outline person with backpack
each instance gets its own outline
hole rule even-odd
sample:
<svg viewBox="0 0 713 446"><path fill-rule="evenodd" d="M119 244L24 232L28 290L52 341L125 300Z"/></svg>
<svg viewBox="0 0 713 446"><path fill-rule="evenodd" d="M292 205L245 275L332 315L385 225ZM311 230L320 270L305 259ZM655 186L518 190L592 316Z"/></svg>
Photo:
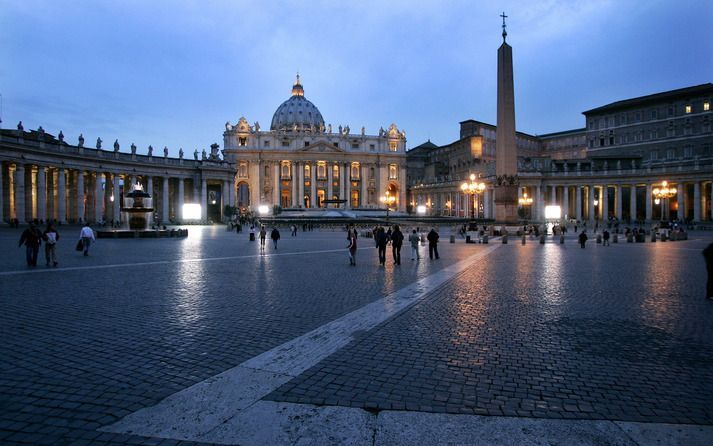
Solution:
<svg viewBox="0 0 713 446"><path fill-rule="evenodd" d="M26 260L28 266L33 267L37 265L37 258L40 245L41 245L42 235L35 225L34 223L30 223L28 228L21 234L18 247L20 247L24 244L26 248Z"/></svg>
<svg viewBox="0 0 713 446"><path fill-rule="evenodd" d="M395 225L391 234L392 252L393 257L395 265L400 265L401 258L400 253L403 243L404 237L398 225Z"/></svg>
<svg viewBox="0 0 713 446"><path fill-rule="evenodd" d="M50 223L47 228L43 233L42 238L45 242L45 250L46 266L50 266L50 262L52 262L52 266L56 267L58 265L56 253L56 244L60 237L58 233L55 228L54 224Z"/></svg>
<svg viewBox="0 0 713 446"><path fill-rule="evenodd" d="M80 240L83 250L83 255L88 257L89 248L93 242L91 241L96 241L95 235L88 222L86 222L80 232Z"/></svg>
<svg viewBox="0 0 713 446"><path fill-rule="evenodd" d="M277 228L275 226L271 232L271 239L273 242L273 246L276 251L277 249L277 243L280 238L280 234Z"/></svg>

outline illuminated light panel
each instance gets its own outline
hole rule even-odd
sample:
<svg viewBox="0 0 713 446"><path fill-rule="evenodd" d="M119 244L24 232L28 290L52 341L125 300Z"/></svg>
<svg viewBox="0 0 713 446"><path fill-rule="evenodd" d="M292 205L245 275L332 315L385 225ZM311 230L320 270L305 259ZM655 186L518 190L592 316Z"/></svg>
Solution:
<svg viewBox="0 0 713 446"><path fill-rule="evenodd" d="M182 220L201 220L201 204L190 204L188 203L183 205L182 214Z"/></svg>
<svg viewBox="0 0 713 446"><path fill-rule="evenodd" d="M555 206L551 205L545 207L545 218L548 219L553 220L562 218L561 217L561 207L559 206Z"/></svg>

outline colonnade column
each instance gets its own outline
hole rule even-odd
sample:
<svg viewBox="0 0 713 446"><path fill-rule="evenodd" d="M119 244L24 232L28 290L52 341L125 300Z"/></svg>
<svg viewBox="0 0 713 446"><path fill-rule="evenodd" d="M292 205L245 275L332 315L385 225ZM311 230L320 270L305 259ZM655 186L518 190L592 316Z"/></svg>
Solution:
<svg viewBox="0 0 713 446"><path fill-rule="evenodd" d="M701 219L701 197L700 184L697 180L694 184L694 191L693 214L693 220L698 223Z"/></svg>
<svg viewBox="0 0 713 446"><path fill-rule="evenodd" d="M161 218L162 224L166 224L169 220L169 177L164 176L162 180L162 192L161 196L162 206L162 211Z"/></svg>
<svg viewBox="0 0 713 446"><path fill-rule="evenodd" d="M95 222L101 222L103 218L103 206L102 173L98 171L95 174L96 179L95 182L95 191L94 195L95 201Z"/></svg>
<svg viewBox="0 0 713 446"><path fill-rule="evenodd" d="M300 163L297 177L298 179L298 204L297 202L298 207L303 207L304 205L304 163Z"/></svg>
<svg viewBox="0 0 713 446"><path fill-rule="evenodd" d="M650 221L652 218L652 202L651 198L652 194L652 187L650 183L646 185L645 206L645 217L646 221Z"/></svg>
<svg viewBox="0 0 713 446"><path fill-rule="evenodd" d="M316 163L312 163L311 168L311 182L310 187L311 191L310 206L312 208L317 208L316 185L316 173L317 167Z"/></svg>
<svg viewBox="0 0 713 446"><path fill-rule="evenodd" d="M365 208L368 204L368 172L366 166L360 163L360 182L361 188L360 207Z"/></svg>
<svg viewBox="0 0 713 446"><path fill-rule="evenodd" d="M77 221L81 223L85 221L85 209L84 174L82 170L77 170L77 180L76 201L77 217Z"/></svg>
<svg viewBox="0 0 713 446"><path fill-rule="evenodd" d="M621 220L623 216L622 213L623 209L622 208L622 185L617 183L616 188L616 192L615 215L618 220Z"/></svg>
<svg viewBox="0 0 713 446"><path fill-rule="evenodd" d="M273 169L274 173L274 182L273 201L273 205L281 205L281 192L280 169L280 162L276 162Z"/></svg>
<svg viewBox="0 0 713 446"><path fill-rule="evenodd" d="M48 220L47 211L47 189L46 176L47 168L43 166L38 166L37 185L37 219L44 221Z"/></svg>
<svg viewBox="0 0 713 446"><path fill-rule="evenodd" d="M63 167L58 170L58 222L62 223L66 223L66 171Z"/></svg>
<svg viewBox="0 0 713 446"><path fill-rule="evenodd" d="M678 207L677 218L682 221L686 216L686 210L684 196L685 183L679 183L677 189L677 201Z"/></svg>
<svg viewBox="0 0 713 446"><path fill-rule="evenodd" d="M120 174L113 174L113 182L112 195L114 199L113 202L113 213L112 217L114 222L119 223L121 219L120 212L122 196L120 192L121 191L120 184Z"/></svg>
<svg viewBox="0 0 713 446"><path fill-rule="evenodd" d="M145 189L148 194L152 196L152 200L154 199L153 194L153 179L151 176L147 176L145 181L147 182L146 188ZM155 200L151 202L155 204Z"/></svg>
<svg viewBox="0 0 713 446"><path fill-rule="evenodd" d="M636 186L634 183L630 188L630 219L632 220L636 220L637 216L637 203Z"/></svg>
<svg viewBox="0 0 713 446"><path fill-rule="evenodd" d="M24 223L26 221L25 208L25 170L23 165L17 164L16 163L14 185L14 189L15 217L20 223Z"/></svg>
<svg viewBox="0 0 713 446"><path fill-rule="evenodd" d="M177 219L180 224L183 220L183 212L185 189L185 178L178 178L178 195L177 200L178 204L178 208L176 212Z"/></svg>
<svg viewBox="0 0 713 446"><path fill-rule="evenodd" d="M542 219L543 213L543 203L544 205L542 194L542 187L538 184L535 189L535 196L534 200L535 204L535 211L534 220L538 220Z"/></svg>
<svg viewBox="0 0 713 446"><path fill-rule="evenodd" d="M201 209L201 221L206 224L207 220L207 181L204 177L201 181L201 195L200 199Z"/></svg>
<svg viewBox="0 0 713 446"><path fill-rule="evenodd" d="M589 203L589 220L592 221L596 220L595 211L594 199L595 195L595 186L591 185L589 188L588 205Z"/></svg>
<svg viewBox="0 0 713 446"><path fill-rule="evenodd" d="M563 217L570 218L572 217L569 214L569 186L565 185L564 187L563 185L563 202L562 213Z"/></svg>
<svg viewBox="0 0 713 446"><path fill-rule="evenodd" d="M602 191L600 199L600 204L602 219L604 222L608 221L609 216L608 199L609 198L608 193L608 187L605 183L602 187Z"/></svg>
<svg viewBox="0 0 713 446"><path fill-rule="evenodd" d="M550 197L549 204L552 205L556 205L557 203L556 190L556 186L552 185L550 187Z"/></svg>
<svg viewBox="0 0 713 446"><path fill-rule="evenodd" d="M295 208L298 207L298 181L299 173L298 162L294 162L291 167L291 175L292 203L291 207Z"/></svg>
<svg viewBox="0 0 713 446"><path fill-rule="evenodd" d="M349 180L347 177L347 171L346 164L342 163L340 166L340 199L343 199L347 200L344 207L346 209L350 208L350 204L349 189L348 184L350 184Z"/></svg>
<svg viewBox="0 0 713 446"><path fill-rule="evenodd" d="M333 180L334 182L333 173L333 165L335 164L328 164L327 171L327 199L332 199L333 195L334 195L333 186ZM339 198L344 198L340 196Z"/></svg>
<svg viewBox="0 0 713 446"><path fill-rule="evenodd" d="M576 220L581 221L582 219L582 187L579 185L576 186L575 199L575 216Z"/></svg>

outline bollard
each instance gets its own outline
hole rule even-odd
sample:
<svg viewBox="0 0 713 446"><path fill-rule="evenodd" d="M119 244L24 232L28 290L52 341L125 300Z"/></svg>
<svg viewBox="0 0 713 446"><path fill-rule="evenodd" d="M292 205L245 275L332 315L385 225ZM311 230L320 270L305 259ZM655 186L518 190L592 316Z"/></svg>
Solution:
<svg viewBox="0 0 713 446"><path fill-rule="evenodd" d="M543 233L541 233L539 241L540 244L545 244L545 234Z"/></svg>
<svg viewBox="0 0 713 446"><path fill-rule="evenodd" d="M615 232L613 236L613 243L618 243L618 233Z"/></svg>
<svg viewBox="0 0 713 446"><path fill-rule="evenodd" d="M673 231L670 233L669 240L672 241L676 241L678 240L678 236L677 231Z"/></svg>
<svg viewBox="0 0 713 446"><path fill-rule="evenodd" d="M651 242L656 242L656 233L653 231L651 231Z"/></svg>
<svg viewBox="0 0 713 446"><path fill-rule="evenodd" d="M627 243L633 243L633 238L634 238L632 233L628 233L630 234L626 236Z"/></svg>
<svg viewBox="0 0 713 446"><path fill-rule="evenodd" d="M502 244L507 244L508 242L508 235L506 234L505 233L502 237Z"/></svg>
<svg viewBox="0 0 713 446"><path fill-rule="evenodd" d="M523 234L521 239L521 243L522 245L526 245L526 236L527 235Z"/></svg>
<svg viewBox="0 0 713 446"><path fill-rule="evenodd" d="M452 235L450 237L450 243L453 243L451 244L455 243L455 237L456 236Z"/></svg>
<svg viewBox="0 0 713 446"><path fill-rule="evenodd" d="M666 242L668 239L666 232L662 232L660 236L660 241L662 242Z"/></svg>
<svg viewBox="0 0 713 446"><path fill-rule="evenodd" d="M488 234L484 234L483 236L482 243L484 244L488 244L488 236L489 238Z"/></svg>
<svg viewBox="0 0 713 446"><path fill-rule="evenodd" d="M564 234L561 234L560 237L560 244L564 244L565 243L565 239Z"/></svg>
<svg viewBox="0 0 713 446"><path fill-rule="evenodd" d="M601 244L602 242L602 238L601 234L597 234L596 238L596 242L597 244Z"/></svg>

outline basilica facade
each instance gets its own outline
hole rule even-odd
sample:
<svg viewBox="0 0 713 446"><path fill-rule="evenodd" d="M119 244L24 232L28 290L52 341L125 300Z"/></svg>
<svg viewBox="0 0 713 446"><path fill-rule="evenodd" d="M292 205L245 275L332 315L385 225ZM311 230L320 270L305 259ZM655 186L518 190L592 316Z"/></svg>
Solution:
<svg viewBox="0 0 713 446"><path fill-rule="evenodd" d="M380 129L377 135L367 135L364 127L355 132L348 126L333 127L325 122L318 108L304 97L304 90L298 75L291 96L276 109L268 130L263 130L257 121L252 126L244 117L233 124L227 122L223 140L226 160L236 166L236 205L243 209L254 208L259 205L278 206L283 209L311 212L321 209L338 208L351 210L384 208L384 198L389 197L391 210L406 211L406 134L394 124Z"/></svg>

